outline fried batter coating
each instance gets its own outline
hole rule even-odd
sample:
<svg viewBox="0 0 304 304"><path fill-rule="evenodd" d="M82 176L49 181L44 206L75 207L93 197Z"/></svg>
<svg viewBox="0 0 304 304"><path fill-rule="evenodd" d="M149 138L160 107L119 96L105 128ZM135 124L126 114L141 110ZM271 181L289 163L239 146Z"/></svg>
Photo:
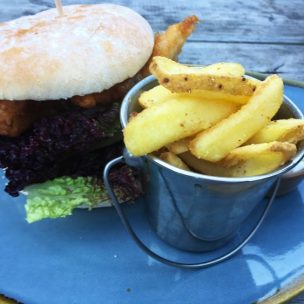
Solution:
<svg viewBox="0 0 304 304"><path fill-rule="evenodd" d="M97 104L101 105L105 105L110 104L116 101L121 102L123 98L130 89L137 83L144 78L141 74L137 73L136 75L131 78L129 78L122 82L115 85L109 89L105 90L100 93L96 93L90 94L83 96L75 96L71 98L72 103L79 106L86 108L90 108L96 106Z"/></svg>
<svg viewBox="0 0 304 304"><path fill-rule="evenodd" d="M140 71L135 76L115 85L109 89L99 93L90 94L85 96L76 96L71 99L73 103L86 108L93 107L97 104L108 104L114 101L120 101L133 86L142 79L150 74L149 67L151 61L154 56L163 56L172 59L176 59L188 37L192 34L199 19L195 16L189 16L179 23L174 24L168 27L168 28L165 32L156 34L154 46L151 57Z"/></svg>
<svg viewBox="0 0 304 304"><path fill-rule="evenodd" d="M197 16L193 15L186 18L179 23L174 24L168 27L166 31L162 33L157 33L155 36L155 42L151 57L142 70L140 71L142 75L146 76L150 74L149 70L149 66L153 57L156 56L161 56L166 57L173 60L176 60L181 51L183 46L187 39L192 33L195 29L196 25L199 21Z"/></svg>
<svg viewBox="0 0 304 304"><path fill-rule="evenodd" d="M14 137L19 136L22 132L28 128L32 121L32 117L29 112L26 101L16 101L0 100L0 135L6 135L4 136Z"/></svg>

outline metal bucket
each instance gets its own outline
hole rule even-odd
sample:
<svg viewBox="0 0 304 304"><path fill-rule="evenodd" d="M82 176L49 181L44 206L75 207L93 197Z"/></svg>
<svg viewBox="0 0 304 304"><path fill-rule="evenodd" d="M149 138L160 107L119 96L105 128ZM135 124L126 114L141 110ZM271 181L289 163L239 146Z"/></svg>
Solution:
<svg viewBox="0 0 304 304"><path fill-rule="evenodd" d="M106 172L115 163L124 160L127 164L140 168L143 177L144 195L150 221L155 231L166 243L183 250L200 252L213 250L227 243L236 233L242 224L257 207L281 176L295 166L303 158L304 150L301 145L295 158L290 162L277 170L267 174L252 177L230 178L209 176L179 169L153 156L147 156L136 158L126 152L123 158L115 161L106 168ZM141 93L157 85L155 78L150 76L140 82L126 95L121 108L121 119L122 127L126 126L130 113L141 110L138 104L138 98ZM284 102L275 118L303 118L303 113L284 95ZM257 226L261 223L268 208L266 208ZM129 224L129 228L129 232L134 234ZM106 178L105 183L110 187ZM275 193L269 203L273 200Z"/></svg>

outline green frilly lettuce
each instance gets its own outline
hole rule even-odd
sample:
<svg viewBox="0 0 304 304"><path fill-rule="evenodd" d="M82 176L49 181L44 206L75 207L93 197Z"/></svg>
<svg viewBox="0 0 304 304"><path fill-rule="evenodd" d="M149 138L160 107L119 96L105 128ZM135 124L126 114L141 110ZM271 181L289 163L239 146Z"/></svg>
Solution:
<svg viewBox="0 0 304 304"><path fill-rule="evenodd" d="M55 218L64 217L72 214L73 209L85 205L90 209L99 205L103 202L110 202L103 184L99 181L91 177L79 177L74 179L69 177L61 177L40 184L36 184L29 186L24 189L24 193L26 194L27 200L25 207L26 211L26 218L29 223L32 223L47 218Z"/></svg>

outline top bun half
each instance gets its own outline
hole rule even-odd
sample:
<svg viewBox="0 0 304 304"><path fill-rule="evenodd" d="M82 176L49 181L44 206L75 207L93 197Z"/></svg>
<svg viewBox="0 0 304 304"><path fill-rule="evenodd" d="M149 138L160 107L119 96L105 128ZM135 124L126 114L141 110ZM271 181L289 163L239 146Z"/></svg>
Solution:
<svg viewBox="0 0 304 304"><path fill-rule="evenodd" d="M63 7L64 16L60 17L55 9L48 10L29 17L23 17L15 20L0 24L0 99L7 100L48 100L65 99L77 95L84 95L103 91L124 80L135 75L150 57L153 48L154 40L153 32L147 21L133 10L122 6L109 4L100 4L96 5L75 5Z"/></svg>

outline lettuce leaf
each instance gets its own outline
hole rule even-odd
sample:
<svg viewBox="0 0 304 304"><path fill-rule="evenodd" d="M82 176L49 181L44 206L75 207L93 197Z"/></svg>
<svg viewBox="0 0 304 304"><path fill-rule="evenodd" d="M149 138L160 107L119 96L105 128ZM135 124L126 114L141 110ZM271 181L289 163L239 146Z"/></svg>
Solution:
<svg viewBox="0 0 304 304"><path fill-rule="evenodd" d="M27 201L25 206L26 212L26 218L29 223L32 223L47 218L55 218L64 217L72 214L73 209L85 205L90 209L99 205L103 202L109 202L109 199L106 193L106 191L102 183L95 178L89 177L79 177L74 179L69 177L61 177L53 180L42 183L29 186L25 188L24 193L27 197Z"/></svg>
<svg viewBox="0 0 304 304"><path fill-rule="evenodd" d="M42 183L32 185L25 188L23 192L27 196L27 201L25 205L26 215L27 222L32 223L47 218L55 218L64 217L70 215L75 208L85 206L89 209L99 206L109 206L111 203L101 179L94 177L75 177L75 178L64 176ZM112 185L115 193L120 202L125 202L136 199L142 192L142 186L136 170L124 165L113 169L109 176Z"/></svg>

